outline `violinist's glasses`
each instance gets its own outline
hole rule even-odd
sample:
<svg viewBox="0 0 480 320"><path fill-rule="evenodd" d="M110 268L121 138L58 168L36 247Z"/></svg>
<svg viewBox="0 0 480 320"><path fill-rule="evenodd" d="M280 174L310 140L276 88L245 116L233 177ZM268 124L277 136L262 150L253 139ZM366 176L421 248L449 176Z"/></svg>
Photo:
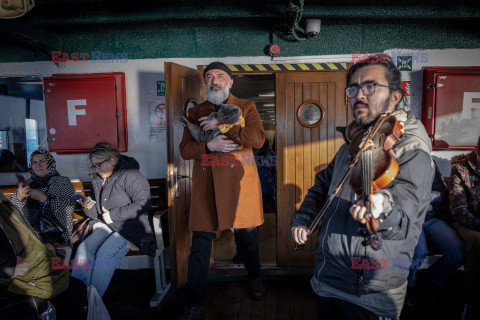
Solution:
<svg viewBox="0 0 480 320"><path fill-rule="evenodd" d="M376 86L384 87L388 88L391 86L383 85L378 83L372 82L374 83L368 83L358 86L360 85L354 85L350 86L345 89L346 95L347 97L352 98L356 97L360 89L362 90L362 93L366 96L374 95Z"/></svg>
<svg viewBox="0 0 480 320"><path fill-rule="evenodd" d="M102 161L97 163L92 163L91 169L96 169L101 167L103 163L106 163L104 162L108 161L108 159L106 159Z"/></svg>

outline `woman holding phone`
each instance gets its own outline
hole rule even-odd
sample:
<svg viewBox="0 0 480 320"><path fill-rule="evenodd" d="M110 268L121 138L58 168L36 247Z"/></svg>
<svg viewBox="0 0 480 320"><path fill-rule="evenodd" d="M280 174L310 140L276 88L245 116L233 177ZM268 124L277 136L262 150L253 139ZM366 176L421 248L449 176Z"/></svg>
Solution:
<svg viewBox="0 0 480 320"><path fill-rule="evenodd" d="M72 216L75 206L75 202L72 197L75 193L75 189L70 181L68 177L60 176L56 169L56 162L52 155L47 151L42 149L38 149L31 154L29 170L31 174L31 178L25 182L23 178L20 182L16 191L11 199L12 204L22 211L30 224L38 233L42 241L47 244L51 244L70 245L70 236L72 232L73 222ZM24 177L19 175L19 180Z"/></svg>
<svg viewBox="0 0 480 320"><path fill-rule="evenodd" d="M120 154L118 150L108 143L97 143L89 154L89 159L96 173L92 180L93 200L88 198L81 202L86 215L95 220L94 232L79 245L75 258L79 261L86 261L79 263L80 267L72 271L72 276L81 280L88 286L93 285L102 298L106 290L117 265L130 249L136 246L146 254L153 256L155 251L155 239L149 221L149 215L151 210L150 187L147 179L140 173L138 162L133 158Z"/></svg>

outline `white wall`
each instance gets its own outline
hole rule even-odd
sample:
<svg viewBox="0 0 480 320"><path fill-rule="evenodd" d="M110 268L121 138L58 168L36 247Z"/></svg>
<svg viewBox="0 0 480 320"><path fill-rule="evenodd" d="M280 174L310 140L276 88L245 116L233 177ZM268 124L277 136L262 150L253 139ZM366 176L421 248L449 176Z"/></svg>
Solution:
<svg viewBox="0 0 480 320"><path fill-rule="evenodd" d="M166 136L160 141L150 142L149 127L149 103L159 101L156 92L156 80L164 80L164 61L173 62L193 68L217 60L229 64L248 64L322 62L349 62L353 59L351 55L340 55L336 56L292 57L278 57L274 59L267 57L245 57L164 59L130 60L124 63L118 62L111 63L105 62L72 63L56 64L50 62L0 63L0 76L36 76L42 78L57 73L87 73L110 72L124 72L126 76L128 131L128 138L129 150L126 154L134 157L139 161L142 172L149 178L159 178L166 177L167 155ZM480 66L480 49L464 50L424 50L392 49L384 52L418 53L426 52L428 57L428 63L413 63L413 72L402 72L403 80L412 80L412 96L410 100L412 111L419 117L421 113L422 89L422 76L421 67L426 66ZM88 180L88 163L86 155L54 155L57 161L57 168L62 175L83 180ZM449 175L448 161L452 155L462 152L435 152L435 156L441 160L440 164L443 175ZM0 184L5 183L4 177L0 176ZM40 128L45 131L45 125L41 124Z"/></svg>

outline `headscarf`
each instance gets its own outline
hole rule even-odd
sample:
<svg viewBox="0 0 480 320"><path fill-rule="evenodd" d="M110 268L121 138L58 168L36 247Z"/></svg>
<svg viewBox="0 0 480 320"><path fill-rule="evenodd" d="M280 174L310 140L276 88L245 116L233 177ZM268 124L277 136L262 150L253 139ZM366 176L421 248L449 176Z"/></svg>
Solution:
<svg viewBox="0 0 480 320"><path fill-rule="evenodd" d="M55 176L60 176L56 169L56 164L55 160L51 154L47 151L43 149L37 149L31 154L30 159L30 166L29 170L31 174L31 179L30 186L34 189L39 189L47 186L50 179ZM47 163L47 172L45 176L41 177L37 176L34 172L31 167L31 163L33 156L39 154L43 155Z"/></svg>

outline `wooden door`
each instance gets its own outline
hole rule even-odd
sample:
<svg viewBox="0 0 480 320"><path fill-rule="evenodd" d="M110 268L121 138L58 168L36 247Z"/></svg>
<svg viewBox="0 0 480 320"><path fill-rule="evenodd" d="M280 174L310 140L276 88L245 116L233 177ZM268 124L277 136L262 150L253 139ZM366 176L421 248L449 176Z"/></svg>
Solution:
<svg viewBox="0 0 480 320"><path fill-rule="evenodd" d="M288 72L276 74L276 133L278 162L277 175L277 266L313 266L317 233L313 233L305 246L295 251L295 244L291 236L290 223L292 215L300 206L309 189L314 183L315 174L325 168L343 143L342 134L336 131L336 126L346 126L352 118L351 113L347 107L345 101L346 71L330 71L326 72ZM319 102L324 108L325 119L318 127L310 128L302 126L297 119L297 111L302 102L312 100Z"/></svg>
<svg viewBox="0 0 480 320"><path fill-rule="evenodd" d="M198 70L167 62L165 66L166 100L167 114L167 127L168 165L167 169L169 234L170 244L172 279L172 284L177 287L187 283L187 265L191 242L191 233L188 229L190 202L191 178L193 166L193 160L185 161L180 156L179 147L183 134L184 126L180 120L183 114L187 101L192 100L198 104L204 101L203 96L203 85L202 78Z"/></svg>

